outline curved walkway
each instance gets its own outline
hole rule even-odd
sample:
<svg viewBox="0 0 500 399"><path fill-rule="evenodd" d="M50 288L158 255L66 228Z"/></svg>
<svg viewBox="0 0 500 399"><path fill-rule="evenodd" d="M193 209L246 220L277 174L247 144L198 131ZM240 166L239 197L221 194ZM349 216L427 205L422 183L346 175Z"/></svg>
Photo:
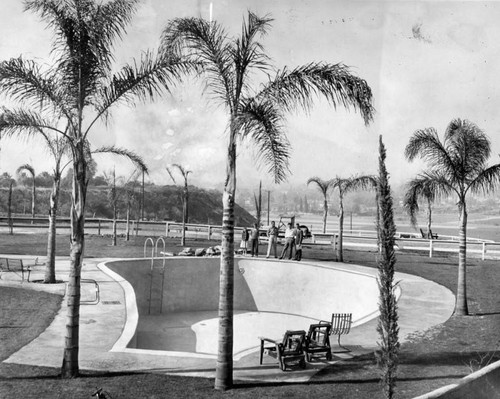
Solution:
<svg viewBox="0 0 500 399"><path fill-rule="evenodd" d="M79 360L81 369L109 371L145 371L194 376L215 377L215 360L211 357L189 356L184 352L165 354L159 351L133 350L116 352L111 350L119 339L126 324L127 313L125 295L118 278L114 278L100 269L99 264L110 259L86 259L82 271L82 279L92 279L97 281L100 287L101 301L96 305L82 305L80 312L80 353ZM413 275L396 273L395 278L402 290L398 305L400 340L403 341L417 331L423 331L437 324L443 323L452 315L455 299L451 291L436 283ZM318 371L327 365L334 363L341 358L347 358L370 352L377 348L376 319L350 330L350 334L342 338L342 343L351 349L350 353L335 354L333 361L319 361L308 364L307 369L283 373L271 359L259 366L258 338L254 349L234 362L234 380L286 381L307 381ZM37 338L7 359L5 362L52 367L60 367L63 353L66 309L64 304L50 326ZM29 289L39 289L62 293L65 291L65 284L46 285L21 282L15 278L7 281L4 275L0 281L0 285L19 285ZM358 272L373 275L378 274L376 269L356 265L314 261L309 263L331 268ZM56 265L58 279L67 280L69 273L69 259L58 259ZM93 296L91 284L82 284L82 301ZM43 266L35 266L31 280L43 277Z"/></svg>

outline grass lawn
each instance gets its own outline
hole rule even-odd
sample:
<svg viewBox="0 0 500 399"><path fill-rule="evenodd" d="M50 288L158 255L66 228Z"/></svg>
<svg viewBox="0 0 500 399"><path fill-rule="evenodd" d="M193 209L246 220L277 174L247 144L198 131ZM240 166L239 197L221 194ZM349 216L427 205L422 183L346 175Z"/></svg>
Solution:
<svg viewBox="0 0 500 399"><path fill-rule="evenodd" d="M53 369L0 363L0 398L88 398L98 386L110 392L113 398L139 398L192 397L205 398L232 397L239 398L304 397L331 398L383 398L378 381L378 370L372 356L337 363L323 370L308 383L286 384L260 383L236 383L234 389L224 393L213 391L213 380L142 373L109 373L83 372L81 378L65 380L59 378L59 369ZM500 278L499 261L468 259L468 291L470 316L452 318L443 324L417 334L401 347L397 397L410 398L453 382L486 364L500 359L500 296L497 291ZM60 304L60 296L22 289L0 287L1 310L0 317L0 361L36 337L51 321ZM397 271L413 274L435 281L455 292L457 276L457 256L439 256L431 259L424 255L408 253L398 253ZM85 253L87 257L143 257L144 238L133 239L126 243L121 238L117 247L110 246L110 237L87 236ZM44 255L47 237L43 234L15 235L1 235L2 253ZM345 251L345 262L376 267L374 251ZM303 254L305 259L333 260L334 256L328 249L306 249ZM58 255L68 256L68 236L61 235L58 239ZM167 251L179 252L178 240L167 240ZM206 241L188 241L187 245L195 248L208 246Z"/></svg>

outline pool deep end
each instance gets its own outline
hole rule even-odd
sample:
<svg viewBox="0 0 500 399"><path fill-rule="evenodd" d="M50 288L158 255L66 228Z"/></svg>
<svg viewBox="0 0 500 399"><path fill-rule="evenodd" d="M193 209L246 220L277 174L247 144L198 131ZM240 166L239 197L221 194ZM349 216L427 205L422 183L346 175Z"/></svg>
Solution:
<svg viewBox="0 0 500 399"><path fill-rule="evenodd" d="M377 313L378 289L375 277L332 267L309 264L301 262L272 261L261 259L236 258L234 277L234 338L235 354L257 346L257 336L280 337L286 329L307 329L308 325L319 320L329 320L332 312L352 312L354 322L366 321ZM190 258L166 258L163 275L163 260L156 259L151 275L151 260L126 260L109 262L105 265L129 282L133 287L139 316L139 320L135 336L127 346L137 348L214 354L216 350L220 263L220 258Z"/></svg>

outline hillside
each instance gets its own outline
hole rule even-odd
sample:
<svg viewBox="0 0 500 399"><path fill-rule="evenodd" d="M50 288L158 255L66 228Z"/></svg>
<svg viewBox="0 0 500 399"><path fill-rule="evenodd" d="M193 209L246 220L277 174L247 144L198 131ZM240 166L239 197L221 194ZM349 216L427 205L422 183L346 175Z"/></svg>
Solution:
<svg viewBox="0 0 500 399"><path fill-rule="evenodd" d="M163 186L147 185L144 194L144 218L148 220L169 220L182 222L182 209L181 192L178 186ZM221 225L222 221L222 193L216 190L205 190L190 185L189 190L189 223ZM86 209L88 217L112 218L113 213L109 196L110 189L105 186L94 187L90 186L88 190ZM142 215L140 204L141 196L140 186L127 192L124 188L118 188L117 217L123 220L126 216L127 202L130 202L130 216L133 220ZM31 214L31 187L18 186L13 189L12 205L14 214ZM37 215L44 215L48 214L50 188L40 187L37 191L36 209ZM235 226L249 226L256 221L254 217L236 203L235 208ZM59 215L66 217L69 213L71 191L67 189L62 189L60 198ZM0 192L0 212L5 215L7 211L8 189L1 187Z"/></svg>

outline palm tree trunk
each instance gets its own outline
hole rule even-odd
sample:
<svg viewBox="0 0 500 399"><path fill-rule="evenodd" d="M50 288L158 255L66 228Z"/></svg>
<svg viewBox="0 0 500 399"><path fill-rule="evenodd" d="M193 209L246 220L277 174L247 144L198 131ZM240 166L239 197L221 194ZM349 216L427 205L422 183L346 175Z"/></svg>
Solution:
<svg viewBox="0 0 500 399"><path fill-rule="evenodd" d="M12 189L13 183L11 179L9 186L8 201L8 219L9 231L9 235L13 235L13 229L12 210Z"/></svg>
<svg viewBox="0 0 500 399"><path fill-rule="evenodd" d="M181 246L185 246L185 242L187 216L187 195L185 191L184 190L183 197L183 211L182 226L181 245Z"/></svg>
<svg viewBox="0 0 500 399"><path fill-rule="evenodd" d="M55 267L56 241L56 224L58 204L60 183L60 179L54 176L53 186L50 198L49 221L49 229L47 249L47 263L45 271L44 283L48 283L52 284L56 282Z"/></svg>
<svg viewBox="0 0 500 399"><path fill-rule="evenodd" d="M429 198L428 201L428 205L427 209L428 215L427 228L428 238L431 239L432 239L431 231L432 215L432 204Z"/></svg>
<svg viewBox="0 0 500 399"><path fill-rule="evenodd" d="M112 234L112 246L116 246L117 242L117 215L116 204L113 204L113 215Z"/></svg>
<svg viewBox="0 0 500 399"><path fill-rule="evenodd" d="M126 217L126 236L125 240L128 241L129 241L130 237L130 198L127 198L127 202Z"/></svg>
<svg viewBox="0 0 500 399"><path fill-rule="evenodd" d="M234 142L234 136L232 135L228 150L227 171L226 183L223 194L223 215L222 238L222 245L220 269L219 304L218 314L219 318L218 343L218 354L216 368L215 389L224 390L231 388L233 383L233 310L234 288L234 203L236 184L236 145Z"/></svg>
<svg viewBox="0 0 500 399"><path fill-rule="evenodd" d="M87 187L86 178L86 163L83 145L79 144L75 150L74 159L74 173L71 215L70 260L70 273L68 283L67 294L68 298L67 305L66 328L65 344L61 374L63 378L72 378L78 376L79 372L78 356L79 354L79 318L81 287L81 271L83 263L84 245L84 230L85 218L84 214L86 198L86 191Z"/></svg>
<svg viewBox="0 0 500 399"><path fill-rule="evenodd" d="M323 233L326 233L327 213L328 215L328 205L326 195L325 197L324 202L324 206L323 223Z"/></svg>
<svg viewBox="0 0 500 399"><path fill-rule="evenodd" d="M465 201L461 201L460 206L459 240L459 262L458 273L457 294L455 310L455 315L468 315L467 297L466 288L466 239L467 217L467 213Z"/></svg>
<svg viewBox="0 0 500 399"><path fill-rule="evenodd" d="M32 220L31 224L34 224L35 214L36 193L35 179L34 175L33 177L32 196Z"/></svg>
<svg viewBox="0 0 500 399"><path fill-rule="evenodd" d="M340 194L339 218L339 224L337 252L337 259L339 262L343 262L343 232L344 214L343 201L342 194Z"/></svg>

